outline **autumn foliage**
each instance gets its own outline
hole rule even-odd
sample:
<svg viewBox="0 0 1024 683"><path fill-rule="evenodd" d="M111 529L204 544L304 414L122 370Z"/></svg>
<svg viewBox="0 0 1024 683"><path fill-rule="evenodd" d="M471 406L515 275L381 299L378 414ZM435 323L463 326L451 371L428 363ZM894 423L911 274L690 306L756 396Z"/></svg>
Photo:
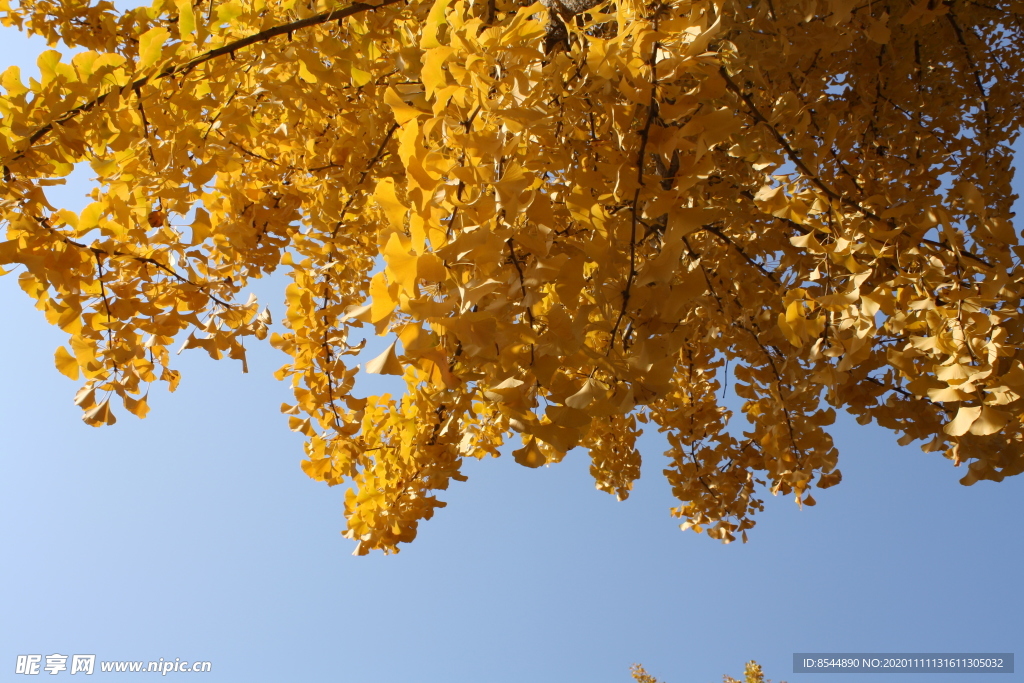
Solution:
<svg viewBox="0 0 1024 683"><path fill-rule="evenodd" d="M766 680L761 666L755 661L750 661L746 664L744 679L741 681L727 675L723 676L723 683L771 683L771 679ZM635 663L630 670L635 683L662 683L660 680L647 673L643 666Z"/></svg>
<svg viewBox="0 0 1024 683"><path fill-rule="evenodd" d="M112 424L120 407L143 417L151 383L178 384L172 352L179 345L245 361L245 343L264 338L291 358L277 374L295 389L288 425L307 436L304 472L331 485L347 483L347 532L361 554L411 540L465 460L493 455L513 436L515 461L531 468L558 461L576 446L588 450L597 487L625 499L640 472L640 429L661 430L671 444L663 464L685 526L723 540L746 536L766 490L813 505L812 491L839 483L838 454L827 431L839 408L964 466L963 484L1024 471L1021 247L1012 220L1012 144L1022 125L1021 5L1003 0L665 0L553 0L529 6L509 0L388 0L339 5L325 0L164 0L119 14L106 0L0 0L2 22L67 46L40 54L38 81L9 68L2 75L0 263L70 341L55 352L58 370L85 383L75 399L89 425ZM355 328L386 336L391 345L363 369L403 377L405 395L358 397ZM283 267L289 273L283 334L268 334L271 314L243 293L247 283ZM79 213L50 204L46 190L86 162L97 179L89 205ZM728 377L743 400L744 424L720 403Z"/></svg>

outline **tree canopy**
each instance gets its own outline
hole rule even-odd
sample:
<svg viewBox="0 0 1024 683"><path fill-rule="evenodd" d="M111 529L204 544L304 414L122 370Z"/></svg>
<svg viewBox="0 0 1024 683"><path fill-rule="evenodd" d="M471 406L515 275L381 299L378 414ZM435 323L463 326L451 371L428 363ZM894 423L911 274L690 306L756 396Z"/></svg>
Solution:
<svg viewBox="0 0 1024 683"><path fill-rule="evenodd" d="M331 485L346 483L347 532L360 553L397 551L433 513L465 458L496 456L507 438L522 441L511 456L527 468L557 462L576 446L589 450L596 487L625 499L640 472L639 433L656 428L668 437L665 468L684 526L725 541L747 537L766 490L814 505L812 491L839 483L838 453L827 430L839 408L964 466L963 484L1024 471L1021 247L1012 220L1012 145L1022 125L1021 4L1002 0L652 0L522 0L387 0L336 4L331 0L165 0L119 13L107 0L0 0L0 20L60 47L39 55L40 78L25 81L16 66L0 75L1 222L0 264L70 340L54 354L58 370L85 383L75 398L90 425L114 424L116 409L144 416L151 383L178 384L170 350L177 344L245 362L245 344L264 339L291 357L276 375L294 388L295 403L282 406L291 428L306 435L304 472ZM355 331L364 326L393 342L364 371L402 376L406 394L358 397ZM282 268L288 273L282 334L269 334L270 312L244 293L247 283ZM80 213L51 204L46 191L85 162L96 176L90 203ZM720 398L731 376L748 422L738 429Z"/></svg>
<svg viewBox="0 0 1024 683"><path fill-rule="evenodd" d="M757 662L752 660L746 663L743 682L727 675L723 675L723 683L771 683L771 679L765 680L762 668ZM630 670L633 678L636 683L663 683L655 677L647 673L643 666L635 663Z"/></svg>

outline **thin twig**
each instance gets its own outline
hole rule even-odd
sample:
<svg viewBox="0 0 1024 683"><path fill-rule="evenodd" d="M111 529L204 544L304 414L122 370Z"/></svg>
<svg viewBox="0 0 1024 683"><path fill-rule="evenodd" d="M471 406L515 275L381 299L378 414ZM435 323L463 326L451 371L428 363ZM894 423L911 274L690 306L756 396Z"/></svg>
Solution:
<svg viewBox="0 0 1024 683"><path fill-rule="evenodd" d="M56 125L61 125L102 104L112 95L130 89L137 90L149 83L182 73L186 73L207 62L222 56L231 55L240 50L298 30L342 19L363 12L377 9L400 2L402 0L382 0L379 4L373 5L361 2L355 2L347 7L317 14L308 18L273 27L206 52L182 64L169 66L158 72L138 79L124 87L109 91L68 111L58 118L35 131L28 139L28 145L14 156L12 160L21 159L40 140L51 132Z"/></svg>

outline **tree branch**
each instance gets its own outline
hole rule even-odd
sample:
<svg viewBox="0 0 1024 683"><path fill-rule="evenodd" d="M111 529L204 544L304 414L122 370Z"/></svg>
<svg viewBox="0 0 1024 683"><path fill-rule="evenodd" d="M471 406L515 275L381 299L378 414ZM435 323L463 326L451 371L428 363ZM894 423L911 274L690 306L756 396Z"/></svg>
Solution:
<svg viewBox="0 0 1024 683"><path fill-rule="evenodd" d="M233 55L237 51L262 42L306 28L342 19L366 11L373 10L400 2L402 0L383 0L375 5L360 2L356 2L346 7L321 13L308 18L273 27L206 52L182 64L169 66L154 74L140 78L121 88L112 90L70 110L60 117L35 131L28 139L28 145L11 159L16 160L25 156L37 142L53 131L54 127L65 123L105 102L113 93L133 89L137 92L144 85L181 73L186 73L200 65L224 55Z"/></svg>
<svg viewBox="0 0 1024 683"><path fill-rule="evenodd" d="M233 308L232 304L222 300L208 291L209 283L201 284L192 281L165 265L152 258L139 256L134 254L118 251L108 252L98 248L88 246L72 239L61 233L50 225L48 219L40 217L35 217L36 221L48 231L58 236L65 244L89 251L97 257L104 256L114 258L128 258L141 263L152 265L165 272L181 283L194 287L215 303L229 309Z"/></svg>

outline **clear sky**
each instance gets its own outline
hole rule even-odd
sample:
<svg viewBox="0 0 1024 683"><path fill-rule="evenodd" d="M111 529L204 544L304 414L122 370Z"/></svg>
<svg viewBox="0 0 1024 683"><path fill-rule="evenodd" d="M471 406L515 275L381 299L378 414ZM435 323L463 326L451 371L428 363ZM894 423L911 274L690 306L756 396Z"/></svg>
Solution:
<svg viewBox="0 0 1024 683"><path fill-rule="evenodd" d="M423 683L628 682L630 663L639 662L666 683L713 683L756 658L774 680L894 683L973 681L976 675L793 674L793 652L1015 652L1023 655L1024 478L959 486L962 473L939 455L896 445L893 434L841 416L835 427L843 484L816 495L818 506L799 510L789 498L769 498L749 543L728 546L677 528L657 434L644 435L644 474L625 503L593 488L586 452L575 450L559 465L529 471L508 458L466 463L468 479L441 495L450 504L422 526L417 540L395 556L353 557L353 543L341 537L343 488L312 482L300 471L301 437L288 431L278 406L292 394L270 375L287 357L265 345L250 349L249 375L234 360L215 362L195 349L177 357L184 377L175 395L160 387L150 395L151 415L142 422L122 411L115 427L86 427L71 400L78 386L54 370L53 351L65 341L7 275L0 284L0 681L14 680L18 654L95 654L98 660L210 660L210 674L169 673L169 679L232 683L323 682ZM0 71L14 62L31 69L41 45L0 27ZM284 280L258 285L257 294L281 318ZM70 208L80 208L86 185L75 183L63 194ZM97 673L86 680L152 679L155 674ZM1024 673L996 675L991 681L1024 681ZM363 395L381 390L371 382L358 385Z"/></svg>

